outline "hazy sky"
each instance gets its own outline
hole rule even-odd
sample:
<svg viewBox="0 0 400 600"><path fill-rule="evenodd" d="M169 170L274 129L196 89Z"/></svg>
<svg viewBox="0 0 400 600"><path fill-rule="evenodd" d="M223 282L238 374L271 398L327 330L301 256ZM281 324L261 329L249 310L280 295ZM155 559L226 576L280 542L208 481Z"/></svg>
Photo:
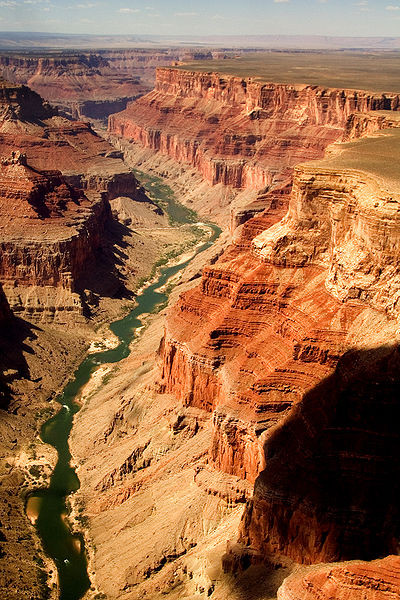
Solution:
<svg viewBox="0 0 400 600"><path fill-rule="evenodd" d="M197 0L110 0L0 0L0 30L111 34L163 34L170 35L245 34L313 34L363 36L400 36L400 0Z"/></svg>

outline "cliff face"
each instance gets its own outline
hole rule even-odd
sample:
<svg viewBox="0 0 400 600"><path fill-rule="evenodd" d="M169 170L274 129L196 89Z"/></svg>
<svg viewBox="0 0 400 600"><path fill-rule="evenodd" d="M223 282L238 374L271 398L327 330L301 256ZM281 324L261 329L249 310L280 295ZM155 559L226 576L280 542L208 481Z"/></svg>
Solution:
<svg viewBox="0 0 400 600"><path fill-rule="evenodd" d="M35 93L24 86L13 86L2 82L0 105L0 155L2 159L0 170L1 217L2 225L0 240L1 251L0 276L13 311L21 313L28 311L30 316L61 315L67 311L82 312L82 304L77 291L77 283L94 257L94 252L101 246L106 222L111 218L109 200L122 195L134 197L137 193L137 183L131 172L124 164L119 153L93 132L88 124L68 121L62 118Z"/></svg>
<svg viewBox="0 0 400 600"><path fill-rule="evenodd" d="M278 600L310 600L315 598L322 599L334 598L338 600L382 600L388 598L398 598L400 586L400 560L398 556L390 556L384 559L370 563L349 563L342 566L331 567L327 566L311 570L304 574L295 574L288 577L278 591Z"/></svg>
<svg viewBox="0 0 400 600"><path fill-rule="evenodd" d="M102 232L110 211L105 199L99 194L90 200L79 190L68 185L58 171L36 171L26 164L26 158L16 151L9 159L3 159L0 168L0 178L1 216L3 233L1 242L0 277L4 284L31 286L58 286L74 291L74 283L79 277L86 262L101 243Z"/></svg>
<svg viewBox="0 0 400 600"><path fill-rule="evenodd" d="M21 53L15 54L4 54L0 56L0 72L4 78L18 84L25 84L49 101L58 105L65 114L76 119L82 118L105 119L109 114L125 109L127 103L150 91L154 85L156 67L170 64L174 61L179 61L187 52L176 50L132 50L115 50L92 52L62 52L58 55L48 55L44 51L42 56ZM210 58L210 54L204 54L204 58Z"/></svg>
<svg viewBox="0 0 400 600"><path fill-rule="evenodd" d="M333 147L326 160L297 166L287 214L284 218L284 195L272 196L267 210L244 224L234 243L212 267L204 269L201 285L185 293L169 314L162 351L162 389L173 393L186 404L213 412L213 441L209 451L209 463L219 470L256 482L253 499L248 504L242 524L240 541L266 561L270 555L284 555L303 563L374 557L397 550L400 532L398 528L399 476L400 438L393 425L398 420L399 362L397 347L399 273L398 268L399 203L398 166L399 129L389 129L374 137ZM388 152L393 160L388 168Z"/></svg>
<svg viewBox="0 0 400 600"><path fill-rule="evenodd" d="M177 161L196 167L210 185L221 183L235 187L259 189L286 179L290 175L292 167L299 161L321 157L328 144L341 137L347 119L352 112L383 109L398 110L399 95L386 96L348 90L325 89L312 86L294 86L266 83L213 73L190 72L173 68L159 68L157 74L155 90L129 105L126 110L109 118L109 133L136 141L145 146L169 156Z"/></svg>

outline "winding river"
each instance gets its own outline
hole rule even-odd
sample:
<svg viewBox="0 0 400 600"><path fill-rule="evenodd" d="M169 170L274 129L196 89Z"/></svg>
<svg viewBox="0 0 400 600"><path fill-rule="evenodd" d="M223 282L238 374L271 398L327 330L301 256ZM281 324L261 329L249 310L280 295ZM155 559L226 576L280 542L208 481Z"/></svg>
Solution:
<svg viewBox="0 0 400 600"><path fill-rule="evenodd" d="M88 355L79 366L61 394L56 399L61 405L59 412L42 425L41 437L44 442L50 444L57 450L58 460L52 474L48 488L34 492L29 498L28 502L34 505L37 512L36 525L46 553L53 559L57 567L60 593L60 600L79 600L90 587L90 581L87 571L87 559L82 535L72 533L68 521L67 497L78 489L80 484L75 470L70 464L71 457L68 441L74 418L80 407L76 400L81 389L89 380L93 372L102 364L119 362L130 354L130 345L142 326L141 316L161 309L166 303L169 297L160 290L179 272L184 270L194 257L211 246L220 234L220 229L212 224L207 224L209 238L195 249L189 259L174 265L161 268L155 280L138 294L135 307L127 316L112 323L109 328L119 339L119 344L116 348ZM171 190L157 178L141 174L141 180L151 191L152 198L168 211L170 221L176 224L194 223L197 215L175 201Z"/></svg>

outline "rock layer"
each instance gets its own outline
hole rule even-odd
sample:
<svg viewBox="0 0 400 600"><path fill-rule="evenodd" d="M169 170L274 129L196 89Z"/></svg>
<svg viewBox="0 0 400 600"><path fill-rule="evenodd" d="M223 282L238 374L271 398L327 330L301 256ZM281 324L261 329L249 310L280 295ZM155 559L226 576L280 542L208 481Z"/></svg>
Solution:
<svg viewBox="0 0 400 600"><path fill-rule="evenodd" d="M399 357L396 346L399 311L397 292L400 279L397 252L400 227L398 208L400 201L398 179L389 175L398 171L397 162L388 171L386 150L396 157L400 130L383 130L379 136L338 146L323 160L297 167L287 215L282 219L286 203L274 200L262 214L244 223L234 243L212 267L204 269L201 285L185 293L169 314L162 351L162 389L175 394L183 403L213 412L214 435L208 461L217 469L255 482L254 498L248 503L241 530L241 542L259 553L260 560L279 553L303 563L374 557L396 551L400 533L398 529L399 473L400 438L392 425L398 421Z"/></svg>
<svg viewBox="0 0 400 600"><path fill-rule="evenodd" d="M0 154L2 158L0 170L1 253L0 262L0 277L13 310L22 313L26 310L32 316L61 314L70 311L82 313L83 305L77 293L79 280L84 277L87 266L94 258L95 251L102 245L105 225L112 218L108 200L120 196L138 196L137 183L131 171L123 163L121 153L116 151L85 123L71 122L61 117L36 94L24 86L15 86L3 82L1 87L0 112Z"/></svg>
<svg viewBox="0 0 400 600"><path fill-rule="evenodd" d="M129 50L102 50L95 52L62 52L58 55L54 53L5 53L0 56L0 72L4 78L18 84L25 84L49 101L59 106L61 111L68 116L77 119L85 118L96 119L104 119L110 114L124 109L129 102L150 91L153 87L156 67L170 64L183 58L194 59L211 58L211 53L192 53L186 50L154 50L133 49Z"/></svg>
<svg viewBox="0 0 400 600"><path fill-rule="evenodd" d="M137 141L145 146L169 156L179 162L196 167L210 185L221 183L238 188L252 188L259 189L287 178L298 161L321 157L327 144L341 137L347 119L352 112L382 109L398 110L400 97L347 90L325 89L312 86L294 86L260 82L254 79L187 71L174 68L158 68L155 91L127 106L126 110L109 118L109 133Z"/></svg>
<svg viewBox="0 0 400 600"><path fill-rule="evenodd" d="M296 573L288 577L278 591L278 600L311 600L315 598L322 599L334 598L338 600L394 600L399 597L400 583L400 558L396 556L390 556L386 558L368 563L348 563L342 566L325 566L313 568L304 573Z"/></svg>

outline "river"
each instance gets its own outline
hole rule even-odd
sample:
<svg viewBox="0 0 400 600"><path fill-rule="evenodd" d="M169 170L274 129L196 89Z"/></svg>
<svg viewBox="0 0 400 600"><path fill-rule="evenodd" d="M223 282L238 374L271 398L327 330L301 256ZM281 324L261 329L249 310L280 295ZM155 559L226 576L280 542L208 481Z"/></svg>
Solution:
<svg viewBox="0 0 400 600"><path fill-rule="evenodd" d="M87 570L87 559L82 534L72 533L68 520L67 496L79 489L80 483L74 468L70 465L71 457L68 441L75 415L81 407L76 401L77 396L99 365L118 362L129 356L131 343L139 333L142 326L141 316L161 309L166 303L169 297L160 289L179 272L184 270L194 257L211 246L220 234L220 229L212 224L206 224L210 235L207 241L196 247L187 259L172 266L167 265L161 268L155 279L137 295L135 308L126 316L112 323L109 328L119 339L119 345L112 349L88 355L76 370L61 394L56 399L61 406L57 414L44 423L41 429L41 439L55 448L58 454L58 459L50 480L49 487L32 493L28 500L28 506L33 506L37 515L36 526L42 541L45 552L53 559L57 567L60 593L60 600L80 600L91 585ZM141 180L151 192L151 196L163 209L168 211L170 222L176 225L187 223L194 223L197 218L194 212L176 202L172 190L156 177L140 174Z"/></svg>

